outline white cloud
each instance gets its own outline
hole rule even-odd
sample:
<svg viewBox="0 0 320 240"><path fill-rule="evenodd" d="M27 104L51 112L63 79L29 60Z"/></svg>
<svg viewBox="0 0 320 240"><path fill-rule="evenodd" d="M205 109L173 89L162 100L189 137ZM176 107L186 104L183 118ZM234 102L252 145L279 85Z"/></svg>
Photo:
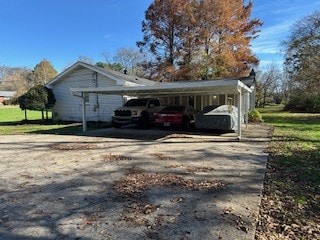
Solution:
<svg viewBox="0 0 320 240"><path fill-rule="evenodd" d="M283 64L283 60L279 59L275 60L261 60L259 63L259 69L264 69L271 65L275 65L279 67L280 68L281 68Z"/></svg>
<svg viewBox="0 0 320 240"><path fill-rule="evenodd" d="M281 42L285 40L289 33L290 26L293 25L291 21L280 22L279 24L264 28L262 28L258 38L254 39L252 42L252 48L254 53L259 54L281 54Z"/></svg>
<svg viewBox="0 0 320 240"><path fill-rule="evenodd" d="M268 2L261 0L256 0L256 7L254 9L255 16L259 17L266 24L261 27L261 31L258 38L254 39L251 43L253 52L258 55L273 55L278 57L282 55L282 48L281 43L286 40L290 33L290 28L293 24L304 16L308 15L320 7L320 0L310 0L306 1L290 0L276 0Z"/></svg>
<svg viewBox="0 0 320 240"><path fill-rule="evenodd" d="M283 35L283 33L288 31L293 22L291 21L285 21L276 25L268 26L270 27L263 28L260 35L264 37L269 36L276 36Z"/></svg>
<svg viewBox="0 0 320 240"><path fill-rule="evenodd" d="M284 2L282 7L278 7L273 10L272 13L273 14L280 15L291 16L291 18L299 18L299 17L307 15L314 11L320 7L320 1L318 0L314 0L312 1L292 1L290 5L287 2L287 4Z"/></svg>

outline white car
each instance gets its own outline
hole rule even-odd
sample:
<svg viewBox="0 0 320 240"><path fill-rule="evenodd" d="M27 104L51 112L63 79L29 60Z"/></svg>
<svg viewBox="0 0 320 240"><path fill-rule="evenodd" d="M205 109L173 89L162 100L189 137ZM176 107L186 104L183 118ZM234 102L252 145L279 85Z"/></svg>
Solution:
<svg viewBox="0 0 320 240"><path fill-rule="evenodd" d="M114 127L122 127L120 126L133 123L138 125L143 126L147 125L150 121L154 121L154 113L159 112L162 108L159 100L154 98L139 98L137 99L132 99L128 101L121 107L116 109L113 113L112 122Z"/></svg>

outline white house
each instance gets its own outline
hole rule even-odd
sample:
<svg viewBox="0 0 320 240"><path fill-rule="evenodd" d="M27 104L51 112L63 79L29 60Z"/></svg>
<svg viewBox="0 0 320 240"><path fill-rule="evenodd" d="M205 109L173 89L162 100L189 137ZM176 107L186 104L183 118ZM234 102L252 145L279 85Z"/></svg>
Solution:
<svg viewBox="0 0 320 240"><path fill-rule="evenodd" d="M55 78L45 85L52 90L56 99L55 105L53 109L53 120L74 121L82 122L82 117L83 101L82 97L85 96L86 110L86 116L88 121L110 121L114 109L122 105L124 100L122 96L118 95L85 94L78 95L71 92L69 88L88 88L93 87L98 88L102 87L103 88L113 86L146 86L155 84L155 82L145 79L120 73L112 70L106 69L79 61L68 68L61 73Z"/></svg>
<svg viewBox="0 0 320 240"><path fill-rule="evenodd" d="M151 96L159 98L163 105L170 105L175 104L190 105L201 111L207 105L221 105L228 104L238 106L241 111L239 115L244 116L248 110L254 108L255 78L253 72L248 77L233 79L224 79L212 81L197 81L162 83L152 81L134 76L124 74L82 62L77 62L45 85L52 89L56 99L56 103L53 110L53 116L55 120L74 121L93 121L111 121L112 114L114 109L122 105L127 96L143 97L147 96Z"/></svg>

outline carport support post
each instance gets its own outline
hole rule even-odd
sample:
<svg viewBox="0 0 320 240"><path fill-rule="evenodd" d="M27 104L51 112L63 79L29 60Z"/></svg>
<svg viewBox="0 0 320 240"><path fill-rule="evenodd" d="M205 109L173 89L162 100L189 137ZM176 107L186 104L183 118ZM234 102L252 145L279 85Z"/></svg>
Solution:
<svg viewBox="0 0 320 240"><path fill-rule="evenodd" d="M249 106L249 94L247 91L245 94L245 117L246 129L248 129L248 110L249 112L248 108L249 110L248 104Z"/></svg>
<svg viewBox="0 0 320 240"><path fill-rule="evenodd" d="M82 106L83 104L82 111L82 120L83 132L86 132L87 128L86 115L86 110L85 95L87 93L82 93Z"/></svg>
<svg viewBox="0 0 320 240"><path fill-rule="evenodd" d="M238 88L238 139L240 142L241 138L241 125L242 123L241 118L242 98L242 90L240 86L236 87Z"/></svg>

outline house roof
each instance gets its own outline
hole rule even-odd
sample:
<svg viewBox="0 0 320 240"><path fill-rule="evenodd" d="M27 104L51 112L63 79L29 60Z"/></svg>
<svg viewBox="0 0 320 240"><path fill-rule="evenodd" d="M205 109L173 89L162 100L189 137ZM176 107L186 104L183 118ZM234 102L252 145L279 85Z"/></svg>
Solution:
<svg viewBox="0 0 320 240"><path fill-rule="evenodd" d="M14 96L16 93L15 91L0 91L0 96L2 97L6 97L10 98Z"/></svg>
<svg viewBox="0 0 320 240"><path fill-rule="evenodd" d="M82 68L86 68L98 73L111 79L115 81L117 86L118 85L151 85L155 84L155 82L147 79L141 78L134 76L121 73L110 69L106 69L101 67L90 64L83 62L79 61L74 64L62 72L53 79L45 85L49 87L54 85L60 81L66 76L76 70Z"/></svg>
<svg viewBox="0 0 320 240"><path fill-rule="evenodd" d="M224 80L195 81L182 82L158 83L148 86L117 86L105 87L77 88L71 88L70 91L75 94L78 93L96 93L118 95L143 96L147 96L151 95L156 96L170 95L181 94L179 95L188 94L202 94L223 93L221 92L230 93L236 93L240 90L251 93L252 91L248 86L238 79Z"/></svg>

